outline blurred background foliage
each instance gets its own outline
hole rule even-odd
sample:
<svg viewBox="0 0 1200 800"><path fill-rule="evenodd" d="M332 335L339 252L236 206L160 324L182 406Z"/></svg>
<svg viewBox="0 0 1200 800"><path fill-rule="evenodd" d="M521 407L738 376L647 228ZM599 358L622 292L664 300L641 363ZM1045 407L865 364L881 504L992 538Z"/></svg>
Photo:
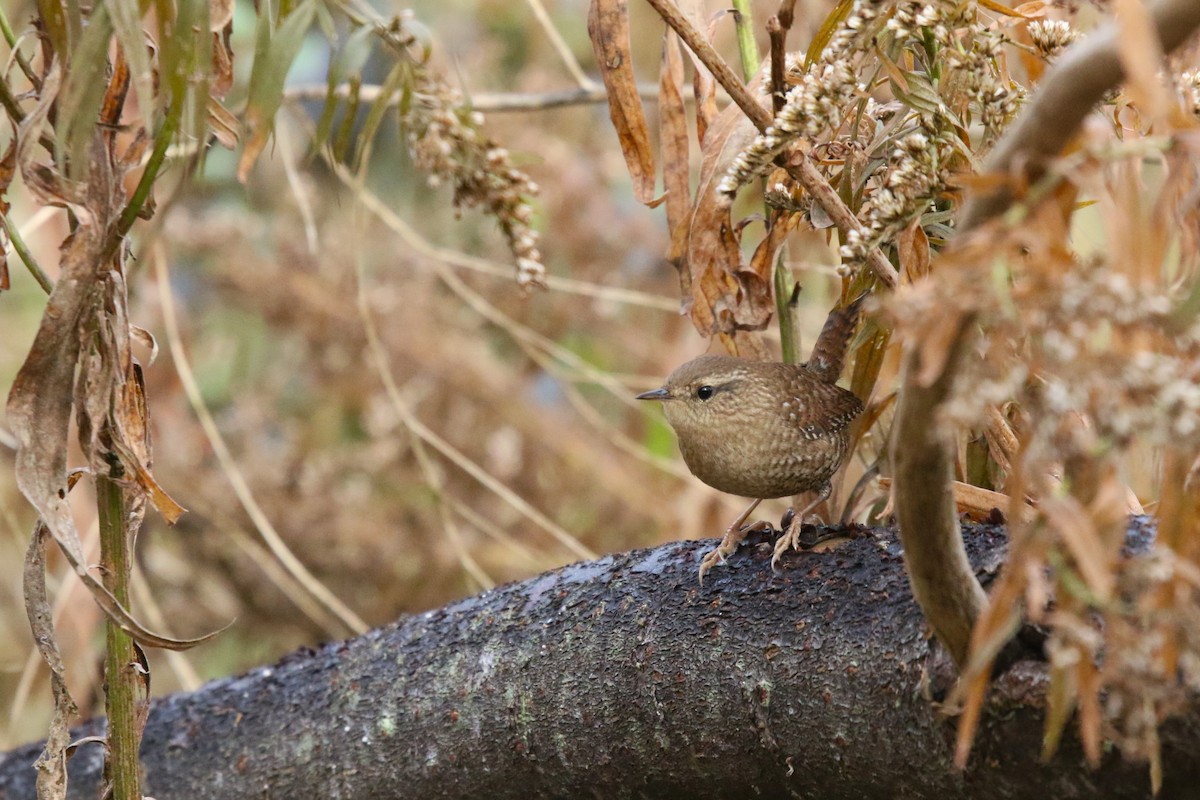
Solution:
<svg viewBox="0 0 1200 800"><path fill-rule="evenodd" d="M149 651L156 695L269 661L297 646L350 635L352 627L324 609L266 547L187 397L173 351L182 346L206 406L262 513L316 580L370 626L582 557L720 532L742 503L705 487L688 474L660 417L630 399L708 345L679 311L678 279L662 258L668 241L663 218L637 205L604 103L489 111L483 128L540 187L535 219L550 290L519 290L509 247L493 219L471 210L455 213L452 188L431 186L411 160L395 113L381 114L360 188L312 146L325 107L325 83L338 52L358 47L362 86L382 85L395 62L378 44L353 39L343 18L318 9L288 74L273 137L239 182L241 150L212 145L190 175L178 157L157 184L158 214L137 230L129 274L131 321L156 335L163 351L146 372L158 481L189 511L173 529L149 514L136 553L143 584L133 606L154 627L184 637L236 622L214 642L184 654ZM551 2L539 23L540 2L421 1L404 8L378 3L374 11L384 20L405 11L432 68L469 98L495 105L578 87L577 75L596 76L582 0ZM45 670L31 643L21 595L21 563L35 515L13 485L13 441L0 416L0 749L44 734L51 709ZM56 553L51 554L50 585L71 688L86 717L101 707L102 616ZM11 290L0 295L0 394L7 395L45 307L45 294L10 253ZM810 343L840 287L836 251L821 232L792 234L788 264L804 287L798 319ZM18 180L9 192L10 218L52 280L67 221L63 213L38 206ZM257 37L255 6L238 1L232 23L233 82L223 103L240 116L254 100L249 88ZM414 437L402 408L535 511L523 511ZM633 4L633 46L647 85L654 85L662 29L649 7ZM365 99L355 110L339 104L326 134L346 164L356 164L356 138L372 115ZM358 302L357 270L397 394L390 397L375 363ZM90 557L96 545L95 500L82 485L72 500ZM179 321L180 341L169 341L153 250L169 268L169 297ZM827 8L817 0L799 5L793 41L809 41ZM37 7L29 0L13 0L3 12L18 37L26 34ZM736 53L732 16L716 15L711 31L719 51ZM781 500L762 516L778 517Z"/></svg>

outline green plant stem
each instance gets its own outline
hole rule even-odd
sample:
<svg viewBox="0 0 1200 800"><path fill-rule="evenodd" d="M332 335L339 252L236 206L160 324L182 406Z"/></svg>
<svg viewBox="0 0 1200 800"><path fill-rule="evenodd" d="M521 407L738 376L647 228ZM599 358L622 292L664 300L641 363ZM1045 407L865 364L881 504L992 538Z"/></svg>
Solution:
<svg viewBox="0 0 1200 800"><path fill-rule="evenodd" d="M107 718L107 771L114 800L141 800L139 781L139 733L137 719L138 695L142 681L138 673L138 661L132 638L110 618L106 620L105 707ZM102 583L124 608L129 606L132 555L130 551L131 540L125 529L125 505L122 489L112 477L98 475L96 487L100 536Z"/></svg>
<svg viewBox="0 0 1200 800"><path fill-rule="evenodd" d="M184 98L180 95L173 99L162 125L155 138L154 148L150 156L139 181L116 226L112 231L104 252L106 258L112 253L132 227L142 210L157 179L169 146L180 126L183 114Z"/></svg>
<svg viewBox="0 0 1200 800"><path fill-rule="evenodd" d="M757 72L759 65L759 56L753 30L753 17L750 0L733 0L732 4L735 14L735 25L744 80L748 83Z"/></svg>
<svg viewBox="0 0 1200 800"><path fill-rule="evenodd" d="M21 54L17 47L17 39L4 11L2 6L0 6L0 31L11 49L16 60L26 77L33 83L37 84L36 74L35 74L26 58Z"/></svg>
<svg viewBox="0 0 1200 800"><path fill-rule="evenodd" d="M0 221L13 247L36 281L48 295L53 289L53 283L41 268L21 236L19 230L8 215L0 215Z"/></svg>

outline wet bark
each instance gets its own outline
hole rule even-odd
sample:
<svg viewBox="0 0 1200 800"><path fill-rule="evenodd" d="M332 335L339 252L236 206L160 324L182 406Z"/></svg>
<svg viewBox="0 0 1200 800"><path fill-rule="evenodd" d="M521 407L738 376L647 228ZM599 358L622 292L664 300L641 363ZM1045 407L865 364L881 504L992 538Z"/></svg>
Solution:
<svg viewBox="0 0 1200 800"><path fill-rule="evenodd" d="M1076 743L1068 741L1049 765L1040 764L1044 675L1037 657L1015 660L997 681L969 768L962 773L951 766L954 723L940 715L935 702L953 679L952 662L931 643L910 592L897 541L889 531L865 531L832 552L792 554L782 574L771 574L769 543L756 538L697 585L698 559L713 542L680 542L577 564L399 621L355 639L291 654L276 664L155 702L141 747L145 793L160 800L173 798L318 797L509 798L650 797L993 798L1147 797L1148 769L1110 752L1098 772L1085 768ZM1192 714L1168 724L1164 730L1165 798L1184 796L1200 783L1200 715ZM999 527L967 526L965 536L974 569L986 585L1004 559L1005 539ZM0 799L33 798L35 745L0 756ZM99 745L82 746L71 761L71 797L96 797L100 769ZM1133 521L1130 546L1143 550L1150 538L1144 520ZM77 734L97 733L98 722Z"/></svg>

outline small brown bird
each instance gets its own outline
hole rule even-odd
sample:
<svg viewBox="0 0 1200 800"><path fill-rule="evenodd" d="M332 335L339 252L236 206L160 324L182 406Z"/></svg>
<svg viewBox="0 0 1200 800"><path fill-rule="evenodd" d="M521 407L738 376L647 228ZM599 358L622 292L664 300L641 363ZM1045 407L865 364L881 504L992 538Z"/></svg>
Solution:
<svg viewBox="0 0 1200 800"><path fill-rule="evenodd" d="M851 424L864 407L854 394L835 385L863 297L831 313L807 363L799 365L754 361L722 355L703 355L675 369L663 387L637 395L638 399L663 401L666 419L676 433L683 458L691 472L708 485L725 492L755 499L727 530L719 546L703 558L698 574L702 582L705 572L734 552L748 532L742 525L762 499L790 496L806 491L818 491L818 498L793 518L787 530L776 543L772 565L789 549L798 547L800 528L805 515L831 494L830 479L846 459Z"/></svg>

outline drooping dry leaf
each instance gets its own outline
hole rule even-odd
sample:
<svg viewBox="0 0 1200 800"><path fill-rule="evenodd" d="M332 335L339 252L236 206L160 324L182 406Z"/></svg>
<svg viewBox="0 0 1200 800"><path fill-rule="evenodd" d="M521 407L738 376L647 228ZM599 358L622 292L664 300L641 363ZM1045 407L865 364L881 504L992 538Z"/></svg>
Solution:
<svg viewBox="0 0 1200 800"><path fill-rule="evenodd" d="M41 521L36 526L25 559L23 578L23 587L26 611L36 647L49 668L54 710L43 751L34 765L37 770L37 792L39 798L61 799L67 796L67 749L70 742L70 722L79 712L66 684L65 668L54 631L52 608L49 601L45 578L46 564L46 547L49 531Z"/></svg>
<svg viewBox="0 0 1200 800"><path fill-rule="evenodd" d="M115 108L119 119L120 110L124 105L124 92L132 85L138 105L138 122L137 129L143 133L152 132L155 126L156 109L154 90L155 77L152 66L150 49L147 45L147 36L143 30L141 18L142 12L138 0L111 0L106 4L112 17L115 38L120 46L117 51L116 68L122 71L120 101ZM113 87L118 85L116 74L110 81L109 94L114 94ZM101 117L106 119L104 109Z"/></svg>
<svg viewBox="0 0 1200 800"><path fill-rule="evenodd" d="M231 150L236 148L241 136L241 125L235 116L229 111L215 98L210 98L208 104L208 120L210 129L220 145Z"/></svg>
<svg viewBox="0 0 1200 800"><path fill-rule="evenodd" d="M234 78L233 69L233 62L234 56L231 45L232 23L230 22L219 28L215 28L212 34L212 58L209 89L209 99L210 103L225 97L233 85Z"/></svg>
<svg viewBox="0 0 1200 800"><path fill-rule="evenodd" d="M661 202L662 198L654 199L655 169L653 152L647 124L634 73L630 49L630 36L627 0L592 0L589 8L588 29L597 61L608 96L611 121L616 131L632 182L634 194L638 201L652 207Z"/></svg>
<svg viewBox="0 0 1200 800"><path fill-rule="evenodd" d="M63 244L60 262L62 278L56 283L29 353L16 376L6 404L11 428L18 445L16 472L17 485L36 510L78 576L109 617L144 645L181 650L211 638L214 634L190 641L158 636L139 623L89 571L66 497L68 435L72 407L78 412L81 447L108 473L107 447L97 447L123 383L118 382L130 373L131 358L124 286L119 270L107 269L103 257L109 235L120 216L125 200L112 140L101 130L92 137L86 187L73 186L60 178L50 166L36 163L31 150L19 146L18 162L24 176L34 175L35 193L49 203L70 206L76 218L76 229ZM46 113L43 102L24 122L36 133ZM56 64L46 82L53 98Z"/></svg>
<svg viewBox="0 0 1200 800"><path fill-rule="evenodd" d="M12 205L7 201L7 193L15 175L16 167L16 140L15 135L0 161L0 216L7 218ZM0 227L0 291L6 291L10 289L10 279L7 260L8 238L4 229Z"/></svg>
<svg viewBox="0 0 1200 800"><path fill-rule="evenodd" d="M231 30L232 23L235 6L234 0L209 0L209 18L210 30L215 32L223 30Z"/></svg>
<svg viewBox="0 0 1200 800"><path fill-rule="evenodd" d="M689 224L688 263L692 277L692 304L690 313L693 323L703 335L735 331L734 310L738 304L737 296L741 286L735 276L742 269L740 249L731 215L731 200L717 189L730 163L753 139L756 129L736 104L724 109L708 132L703 144L700 177ZM762 102L761 78L750 85Z"/></svg>
<svg viewBox="0 0 1200 800"><path fill-rule="evenodd" d="M691 293L691 275L686 260L689 217L691 206L688 131L682 89L684 74L678 34L668 28L664 36L662 65L660 73L659 130L662 155L667 224L671 236L666 259L676 269L680 281L681 297L687 298Z"/></svg>
<svg viewBox="0 0 1200 800"><path fill-rule="evenodd" d="M48 124L48 117L61 87L62 72L60 64L56 57L45 75L38 101L18 128L17 143L17 165L25 185L39 204L63 207L82 202L82 187L63 178L52 165L39 162L37 158L40 134Z"/></svg>
<svg viewBox="0 0 1200 800"><path fill-rule="evenodd" d="M910 283L918 280L928 274L931 260L929 241L919 219L914 219L900 234L897 241L899 266L904 280Z"/></svg>

